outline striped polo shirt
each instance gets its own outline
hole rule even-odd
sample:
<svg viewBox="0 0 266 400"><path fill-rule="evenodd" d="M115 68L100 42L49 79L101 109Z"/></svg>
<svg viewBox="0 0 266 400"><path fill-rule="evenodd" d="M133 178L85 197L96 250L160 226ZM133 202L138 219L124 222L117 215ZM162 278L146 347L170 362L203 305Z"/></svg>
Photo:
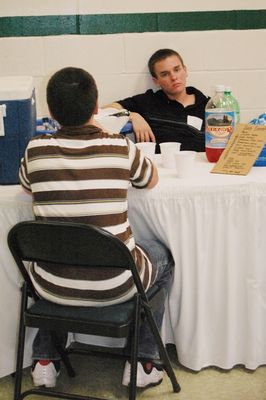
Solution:
<svg viewBox="0 0 266 400"><path fill-rule="evenodd" d="M32 192L34 216L39 220L54 220L92 224L105 229L116 236L126 244L135 259L142 282L146 291L153 284L155 277L153 266L143 250L135 244L128 218L128 205L127 196L128 188L131 184L136 188L146 188L151 179L153 166L149 159L142 156L135 144L120 134L109 134L92 125L81 127L62 128L56 134L35 136L29 143L20 167L20 181L23 187ZM109 270L85 269L78 274L74 266L58 270L54 265L33 263L29 269L31 278L36 289L40 296L55 303L82 306L94 306L109 305L123 302L131 298L136 291L130 271L122 271L117 269Z"/></svg>

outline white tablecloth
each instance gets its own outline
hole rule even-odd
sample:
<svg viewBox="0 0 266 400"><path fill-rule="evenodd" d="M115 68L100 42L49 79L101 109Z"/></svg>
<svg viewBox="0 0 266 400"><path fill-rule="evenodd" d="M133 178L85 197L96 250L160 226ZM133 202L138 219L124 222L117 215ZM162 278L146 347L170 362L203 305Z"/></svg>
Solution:
<svg viewBox="0 0 266 400"><path fill-rule="evenodd" d="M31 207L31 197L22 191L21 186L0 186L0 281L0 319L1 323L0 330L0 378L15 371L15 361L16 355L17 335L19 323L19 311L21 295L20 288L22 280L12 256L8 249L7 240L7 236L9 231L13 225L20 221L33 219ZM26 342L26 347L24 365L27 366L31 364L31 345L35 330L27 331Z"/></svg>
<svg viewBox="0 0 266 400"><path fill-rule="evenodd" d="M266 265L264 254L264 240L266 236L266 168L256 167L245 177L209 174L211 165L205 161L204 155L199 155L194 178L178 179L174 171L159 168L160 182L153 190L142 190L130 189L129 196L130 219L137 241L144 237L157 237L170 248L175 260L175 275L163 328L165 340L176 344L179 360L186 367L197 370L207 366L214 365L224 368L230 368L237 364L242 364L251 369L266 363ZM19 302L20 298L19 287L20 278L6 244L7 233L14 224L19 221L32 219L31 197L23 193L19 186L0 186L0 221L1 225L0 280L0 316L1 320L0 337L0 378L14 371ZM25 365L29 365L33 332L27 334L27 345Z"/></svg>
<svg viewBox="0 0 266 400"><path fill-rule="evenodd" d="M174 281L169 301L169 314L165 320L166 340L176 344L180 364L197 371L206 366L214 365L224 368L230 368L237 364L243 364L248 368L253 369L266 362L266 256L265 252L266 230L266 168L259 167L253 168L247 176L218 175L209 173L212 165L207 162L204 154L200 154L196 165L194 178L178 179L174 171L159 168L160 184L152 190L131 190L129 197L130 220L136 238L157 237L171 249L175 262L175 272Z"/></svg>

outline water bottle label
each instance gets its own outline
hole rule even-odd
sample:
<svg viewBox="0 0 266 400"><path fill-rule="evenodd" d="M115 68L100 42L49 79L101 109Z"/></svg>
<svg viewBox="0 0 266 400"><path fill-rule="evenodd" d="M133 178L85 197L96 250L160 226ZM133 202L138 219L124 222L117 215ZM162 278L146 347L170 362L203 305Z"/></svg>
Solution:
<svg viewBox="0 0 266 400"><path fill-rule="evenodd" d="M217 110L211 111L205 111L205 128L206 132L205 137L206 143L206 147L211 148L217 148L221 149L225 148L230 137L233 132L235 125L235 115L234 111L223 111L217 112Z"/></svg>

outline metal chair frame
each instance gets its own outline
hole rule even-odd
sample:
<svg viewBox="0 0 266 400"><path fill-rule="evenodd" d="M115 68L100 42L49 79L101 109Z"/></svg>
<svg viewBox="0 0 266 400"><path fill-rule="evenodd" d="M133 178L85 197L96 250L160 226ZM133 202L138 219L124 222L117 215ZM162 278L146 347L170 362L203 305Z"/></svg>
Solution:
<svg viewBox="0 0 266 400"><path fill-rule="evenodd" d="M177 381L166 350L153 317L153 310L162 298L162 290L155 286L145 293L133 257L125 244L116 237L103 229L91 225L62 222L27 221L16 224L10 231L8 237L8 245L24 280L22 290L17 356L15 379L14 400L21 400L30 395L37 395L63 399L80 400L106 400L93 397L66 393L41 387L21 392L26 327L32 327L42 329L48 329L52 332L54 342L69 375L75 377L75 373L70 362L68 355L72 353L100 355L129 359L131 366L131 377L129 389L129 400L134 400L136 396L136 382L138 355L139 331L143 318L147 319L159 349L161 366L165 369L171 381L174 392L180 392L180 387ZM129 301L112 306L96 307L80 307L59 305L40 298L35 290L27 271L25 262L43 262L56 263L59 269L65 265L75 265L77 269L84 266L90 268L112 267L131 270L132 276L137 289L135 296ZM114 348L99 352L99 348L92 349L88 345L88 351L74 348L64 349L60 346L56 332L59 331L128 338L129 346L120 353ZM34 298L34 304L29 306L29 298Z"/></svg>

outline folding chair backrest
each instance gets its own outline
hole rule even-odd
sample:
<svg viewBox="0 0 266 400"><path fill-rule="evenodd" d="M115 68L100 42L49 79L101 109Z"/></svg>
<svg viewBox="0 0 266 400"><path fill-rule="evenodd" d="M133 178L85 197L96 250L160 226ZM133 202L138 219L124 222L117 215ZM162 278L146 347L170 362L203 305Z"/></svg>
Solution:
<svg viewBox="0 0 266 400"><path fill-rule="evenodd" d="M8 237L8 241L9 247L25 280L29 283L30 288L33 289L25 266L22 261L30 261L56 263L60 269L60 264L63 266L70 265L92 267L106 267L131 269L135 283L139 292L143 294L143 291L139 276L131 253L124 243L115 236L103 229L91 225L74 223L60 222L34 221L27 221L16 224L10 231Z"/></svg>

